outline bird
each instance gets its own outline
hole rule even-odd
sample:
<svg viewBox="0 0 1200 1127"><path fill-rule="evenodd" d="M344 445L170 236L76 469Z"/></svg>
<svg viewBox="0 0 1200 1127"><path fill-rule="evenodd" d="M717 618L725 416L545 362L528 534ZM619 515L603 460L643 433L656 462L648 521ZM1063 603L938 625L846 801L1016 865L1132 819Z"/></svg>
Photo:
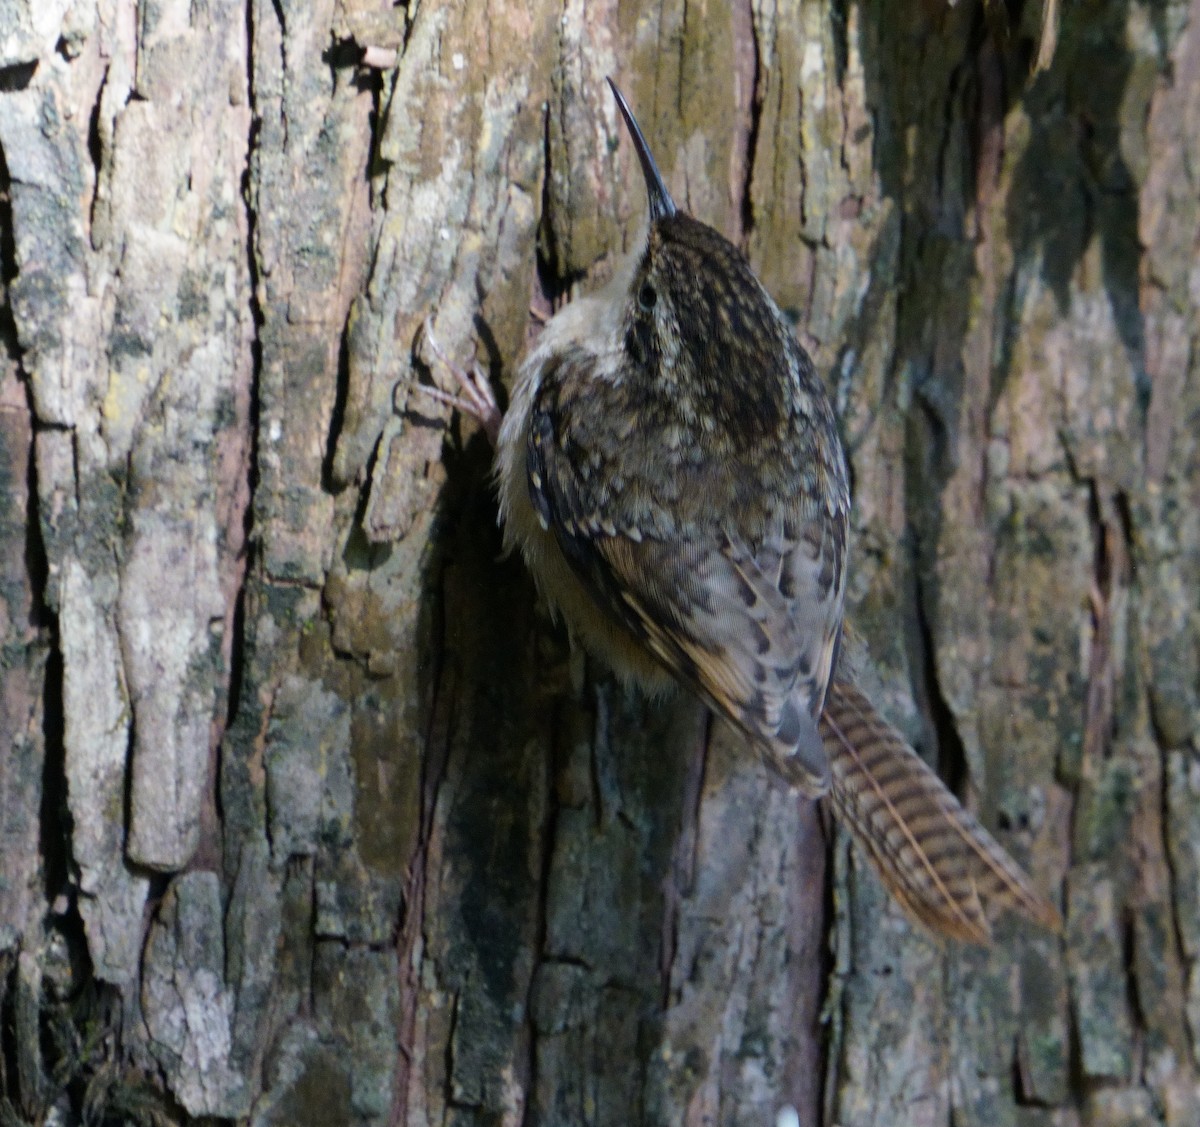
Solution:
<svg viewBox="0 0 1200 1127"><path fill-rule="evenodd" d="M467 371L450 361L427 320L424 334L435 355L458 378L458 391L424 390L479 420L491 443L506 548L519 551L541 592L577 641L623 681L653 697L683 685L733 725L771 769L806 799L827 799L904 913L932 935L986 945L998 912L1009 908L1054 931L1062 926L1056 909L869 700L841 655L851 510L850 474L836 416L813 362L739 248L675 204L627 100L610 77L609 84L639 160L648 196L647 233L602 289L568 303L548 320L518 368L507 411L500 412L490 381L477 364Z"/></svg>

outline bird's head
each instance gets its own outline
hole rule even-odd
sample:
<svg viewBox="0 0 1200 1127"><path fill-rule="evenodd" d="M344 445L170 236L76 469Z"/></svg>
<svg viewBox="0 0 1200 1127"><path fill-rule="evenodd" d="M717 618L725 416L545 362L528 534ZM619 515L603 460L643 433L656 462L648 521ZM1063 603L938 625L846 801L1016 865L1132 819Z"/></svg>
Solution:
<svg viewBox="0 0 1200 1127"><path fill-rule="evenodd" d="M645 244L628 279L621 322L624 348L630 369L654 384L671 387L717 425L731 426L778 426L784 414L786 392L795 378L795 355L798 349L787 322L753 272L743 253L720 233L677 208L630 107L612 79L608 80L630 134L647 184L649 223Z"/></svg>

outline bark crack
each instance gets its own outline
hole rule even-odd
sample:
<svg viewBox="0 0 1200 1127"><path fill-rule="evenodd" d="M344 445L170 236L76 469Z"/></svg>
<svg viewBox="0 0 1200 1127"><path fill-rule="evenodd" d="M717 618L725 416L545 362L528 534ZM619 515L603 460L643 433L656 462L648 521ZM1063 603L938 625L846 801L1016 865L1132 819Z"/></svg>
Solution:
<svg viewBox="0 0 1200 1127"><path fill-rule="evenodd" d="M758 27L755 20L752 0L744 0L733 9L734 56L738 70L734 80L738 98L733 155L733 191L732 210L738 228L733 234L733 241L745 249L755 227L755 219L752 189L763 109L762 84L764 80Z"/></svg>
<svg viewBox="0 0 1200 1127"><path fill-rule="evenodd" d="M936 766L938 773L951 791L961 800L968 772L965 749L953 711L942 691L937 665L936 643L929 608L929 595L926 582L921 576L917 541L914 535L911 563L913 574L913 606L917 628L914 639L916 650L913 674L917 698L922 712L930 726L935 742Z"/></svg>

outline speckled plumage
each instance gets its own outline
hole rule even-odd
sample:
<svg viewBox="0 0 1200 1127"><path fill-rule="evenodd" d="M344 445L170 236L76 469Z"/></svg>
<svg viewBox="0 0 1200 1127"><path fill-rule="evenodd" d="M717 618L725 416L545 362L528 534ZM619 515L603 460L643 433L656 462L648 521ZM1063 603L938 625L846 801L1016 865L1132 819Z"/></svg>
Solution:
<svg viewBox="0 0 1200 1127"><path fill-rule="evenodd" d="M740 252L716 231L674 210L652 223L643 251L608 291L575 303L552 320L523 366L500 435L498 462L505 527L510 541L519 545L549 599L561 608L571 630L626 678L655 690L665 668L742 729L774 766L808 795L825 793L829 772L817 726L841 625L850 501L847 470L833 412L810 360Z"/></svg>
<svg viewBox="0 0 1200 1127"><path fill-rule="evenodd" d="M913 919L940 935L987 943L993 914L1010 908L1049 928L1061 926L1057 911L873 707L840 659L850 503L847 467L831 407L809 359L741 253L717 232L675 209L628 107L613 86L647 178L651 221L645 243L602 291L570 303L550 320L521 366L503 420L484 376L456 370L462 393L430 392L479 418L496 448L496 467L506 544L519 549L544 594L580 642L626 680L653 694L681 682L736 725L771 766L806 796L826 794L895 899Z"/></svg>

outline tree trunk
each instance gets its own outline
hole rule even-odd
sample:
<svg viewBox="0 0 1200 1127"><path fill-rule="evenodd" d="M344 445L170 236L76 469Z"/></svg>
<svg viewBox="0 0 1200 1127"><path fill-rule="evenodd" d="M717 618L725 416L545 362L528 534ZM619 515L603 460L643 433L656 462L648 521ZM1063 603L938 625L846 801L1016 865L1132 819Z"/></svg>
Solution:
<svg viewBox="0 0 1200 1127"><path fill-rule="evenodd" d="M1071 4L923 3L568 4L358 0L12 0L0 15L0 489L0 630L3 636L0 784L0 1123L535 1125L1193 1125L1200 1120L1200 352L1200 1ZM485 440L414 386L444 377L419 340L427 316L448 352L508 385L539 311L597 283L636 241L645 206L640 176L603 77L621 82L679 203L741 244L828 377L854 467L855 525L849 605L876 663L872 695L1064 910L1062 937L1008 923L991 950L939 945L911 928L819 810L790 793L691 699L635 700L570 649L517 559L501 559Z"/></svg>

